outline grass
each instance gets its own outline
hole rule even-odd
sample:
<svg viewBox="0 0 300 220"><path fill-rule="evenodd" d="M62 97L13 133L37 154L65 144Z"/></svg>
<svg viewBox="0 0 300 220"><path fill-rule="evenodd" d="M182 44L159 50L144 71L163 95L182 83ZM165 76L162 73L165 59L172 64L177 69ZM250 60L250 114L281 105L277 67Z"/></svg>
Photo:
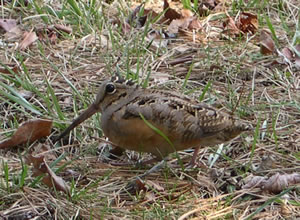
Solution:
<svg viewBox="0 0 300 220"><path fill-rule="evenodd" d="M253 126L254 132L245 134L222 147L205 147L200 150L199 157L200 166L192 169L183 169L175 163L176 155L171 158L172 164L144 179L137 193L124 190L128 182L151 168L149 167L136 168L134 164L142 159L147 159L149 155L129 151L119 160L133 164L126 166L110 165L106 155L107 144L98 143L102 134L98 113L73 131L64 146L57 144L53 146L48 138L24 147L0 151L0 217L23 218L29 215L47 219L55 216L59 219L114 219L118 218L141 219L191 219L195 218L220 219L255 219L264 218L279 219L289 217L300 218L299 188L289 188L277 195L262 192L258 189L245 190L241 188L244 178L251 174L272 176L275 172L299 173L300 108L299 83L299 66L272 64L279 56L265 56L259 53L259 34L230 39L221 37L220 28L227 16L211 11L208 16L212 18L193 40L193 33L186 31L165 46L155 47L147 35L151 28L166 29L167 25L148 20L143 29L133 28L124 34L122 25L130 13L129 7L138 3L121 1L108 2L100 1L53 0L49 1L35 1L27 5L22 1L15 1L2 5L3 18L15 18L21 21L21 27L26 30L45 30L46 25L61 24L72 27L72 34L61 32L55 44L45 37L24 51L17 50L14 43L1 41L1 64L9 73L0 72L0 140L10 137L22 122L36 118L46 118L54 120L53 137L60 132L93 101L100 83L117 71L124 76L137 80L142 86L176 91L217 107ZM299 3L295 1L239 1L225 2L224 7L233 17L242 11L250 11L258 15L260 30L264 28L270 31L279 49L286 47L294 48L299 41ZM46 158L53 170L71 186L71 197L49 188L36 177L32 177L32 168L22 162L30 149L35 150L41 142L51 146ZM261 171L257 170L266 154L275 158L275 163ZM184 166L189 163L192 151L178 152ZM151 3L147 2L145 8L151 7L162 11L162 0ZM187 7L195 7L188 1L181 1ZM191 57L191 62L176 62ZM24 91L31 93L30 97L24 97ZM18 66L19 72L14 72L14 66ZM163 45L163 39L158 44Z"/></svg>

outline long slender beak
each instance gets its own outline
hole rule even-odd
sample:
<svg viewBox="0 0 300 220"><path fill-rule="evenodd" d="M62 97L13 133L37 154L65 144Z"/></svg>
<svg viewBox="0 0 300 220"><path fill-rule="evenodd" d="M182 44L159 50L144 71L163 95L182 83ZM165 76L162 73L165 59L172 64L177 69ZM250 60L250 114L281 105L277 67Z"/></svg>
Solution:
<svg viewBox="0 0 300 220"><path fill-rule="evenodd" d="M54 143L56 142L62 138L66 135L73 129L84 121L89 118L98 111L95 105L93 104L91 104L87 110L86 110L72 122L72 124L63 131L58 137L54 138Z"/></svg>

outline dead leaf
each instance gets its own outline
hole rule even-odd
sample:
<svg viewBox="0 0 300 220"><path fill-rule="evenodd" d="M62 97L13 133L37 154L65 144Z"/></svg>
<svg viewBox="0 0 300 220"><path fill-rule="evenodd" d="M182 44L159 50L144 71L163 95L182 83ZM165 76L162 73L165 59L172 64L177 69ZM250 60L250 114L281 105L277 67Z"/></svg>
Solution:
<svg viewBox="0 0 300 220"><path fill-rule="evenodd" d="M293 52L288 48L286 47L281 50L283 51L281 51L284 56L287 60L292 61L293 59Z"/></svg>
<svg viewBox="0 0 300 220"><path fill-rule="evenodd" d="M179 28L185 25L183 24L185 23L184 19L174 19L174 21L173 19L167 29L168 33L175 34L177 34L179 32Z"/></svg>
<svg viewBox="0 0 300 220"><path fill-rule="evenodd" d="M281 174L277 173L275 174L269 178L260 176L253 176L246 178L246 184L241 188L246 189L247 189L255 187L258 187L265 191L267 191L273 193L279 193L286 188L292 185L294 185L300 183L300 174L296 173L290 174Z"/></svg>
<svg viewBox="0 0 300 220"><path fill-rule="evenodd" d="M12 66L14 67L8 67L9 69L15 73L17 73L21 71L19 67L16 65ZM0 72L6 74L11 74L11 72L6 68L4 68L0 67Z"/></svg>
<svg viewBox="0 0 300 220"><path fill-rule="evenodd" d="M261 187L262 183L262 182L266 180L266 177L258 176L251 176L253 175L249 176L245 179L245 183L247 183L241 188L246 189L257 187Z"/></svg>
<svg viewBox="0 0 300 220"><path fill-rule="evenodd" d="M30 143L43 137L50 135L52 126L52 121L48 120L40 119L36 119L38 120L31 120L26 122L21 125L10 139L5 140L0 143L0 149L9 148L16 146L16 145Z"/></svg>
<svg viewBox="0 0 300 220"><path fill-rule="evenodd" d="M223 25L224 30L223 33L226 33L230 35L231 36L235 35L239 35L241 32L237 26L236 26L235 22L231 16L226 12L227 17L228 17L227 21L224 22Z"/></svg>
<svg viewBox="0 0 300 220"><path fill-rule="evenodd" d="M270 32L266 30L262 30L261 32L260 39L260 48L261 54L265 55L269 55L274 53L275 51L275 44L271 36Z"/></svg>
<svg viewBox="0 0 300 220"><path fill-rule="evenodd" d="M197 30L202 29L202 25L199 19L197 19L199 18L195 16L190 22L189 27L188 25L188 29L193 30Z"/></svg>
<svg viewBox="0 0 300 220"><path fill-rule="evenodd" d="M42 180L42 182L46 185L51 188L55 188L56 190L61 191L69 195L70 195L70 188L62 178L57 176L48 165L45 160L44 156L34 156L30 154L29 154L26 159L26 163L30 165L31 164L33 164L33 176L36 176L45 175Z"/></svg>
<svg viewBox="0 0 300 220"><path fill-rule="evenodd" d="M9 41L14 41L19 40L23 35L23 31L18 27L20 26L17 26L13 28L9 31L4 34L5 39Z"/></svg>
<svg viewBox="0 0 300 220"><path fill-rule="evenodd" d="M297 53L295 53L295 64L300 67L300 44L299 44L295 46L295 51L296 49Z"/></svg>
<svg viewBox="0 0 300 220"><path fill-rule="evenodd" d="M266 182L263 187L263 189L269 191L269 192L278 193L280 192L289 186L292 185L299 183L300 183L300 174L296 173L290 174L281 174L277 173L271 177Z"/></svg>
<svg viewBox="0 0 300 220"><path fill-rule="evenodd" d="M25 49L37 40L38 38L35 32L29 31L31 32L26 32L24 33L24 37L22 41L19 46L20 50L24 50Z"/></svg>
<svg viewBox="0 0 300 220"><path fill-rule="evenodd" d="M250 13L246 12L242 12L235 21L228 13L227 11L225 12L228 18L226 22L223 23L224 31L224 32L229 34L230 35L240 35L241 33L246 34L244 33L249 33L253 34L257 31L258 27L258 24L257 15Z"/></svg>
<svg viewBox="0 0 300 220"><path fill-rule="evenodd" d="M242 12L239 16L238 21L236 25L243 33L249 33L253 34L257 32L258 28L258 22L257 15L247 12Z"/></svg>
<svg viewBox="0 0 300 220"><path fill-rule="evenodd" d="M165 12L164 16L165 18L170 20L171 21L175 19L180 19L182 16L175 10L169 7L169 4L167 0L164 0L164 4L163 8Z"/></svg>
<svg viewBox="0 0 300 220"><path fill-rule="evenodd" d="M14 19L0 19L0 27L6 31L7 32L11 31L11 30L17 26L17 21Z"/></svg>

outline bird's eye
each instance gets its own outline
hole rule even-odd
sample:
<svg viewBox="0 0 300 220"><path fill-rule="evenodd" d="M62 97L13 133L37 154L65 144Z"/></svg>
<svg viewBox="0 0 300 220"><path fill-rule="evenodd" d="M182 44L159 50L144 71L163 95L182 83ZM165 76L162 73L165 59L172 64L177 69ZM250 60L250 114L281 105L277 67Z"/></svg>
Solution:
<svg viewBox="0 0 300 220"><path fill-rule="evenodd" d="M111 83L108 83L106 86L106 92L109 94L113 94L116 90L115 85Z"/></svg>

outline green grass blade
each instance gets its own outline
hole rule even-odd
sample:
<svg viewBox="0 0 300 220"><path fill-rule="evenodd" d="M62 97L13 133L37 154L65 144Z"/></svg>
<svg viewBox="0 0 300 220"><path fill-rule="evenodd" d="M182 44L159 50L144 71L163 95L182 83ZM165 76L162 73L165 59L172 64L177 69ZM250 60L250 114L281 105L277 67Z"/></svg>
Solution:
<svg viewBox="0 0 300 220"><path fill-rule="evenodd" d="M144 118L144 117L141 113L139 114L142 119L147 125L148 126L152 129L158 134L166 140L170 145L170 146L174 147L173 143L172 143L168 137L161 131L157 128Z"/></svg>

